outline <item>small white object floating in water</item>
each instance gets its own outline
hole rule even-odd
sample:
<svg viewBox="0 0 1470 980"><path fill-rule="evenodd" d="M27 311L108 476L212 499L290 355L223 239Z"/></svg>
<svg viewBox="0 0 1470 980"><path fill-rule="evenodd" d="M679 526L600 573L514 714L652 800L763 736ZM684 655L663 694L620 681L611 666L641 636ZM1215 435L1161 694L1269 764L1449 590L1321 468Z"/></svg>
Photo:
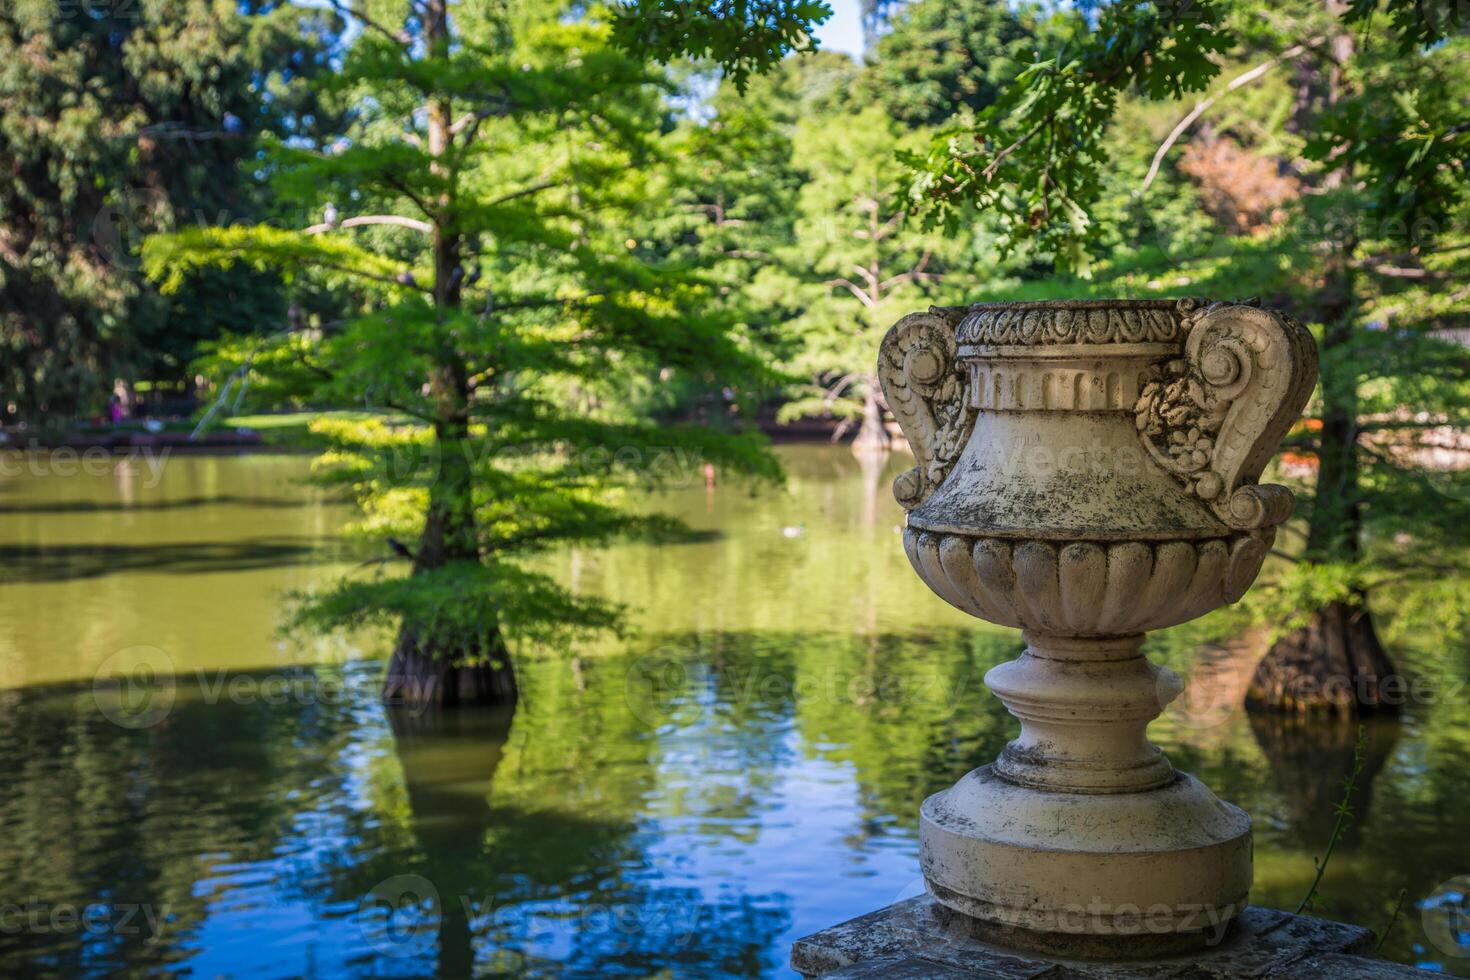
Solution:
<svg viewBox="0 0 1470 980"><path fill-rule="evenodd" d="M796 538L804 536L806 530L805 523L794 526L789 526L783 527L782 532L783 536L787 538Z"/></svg>

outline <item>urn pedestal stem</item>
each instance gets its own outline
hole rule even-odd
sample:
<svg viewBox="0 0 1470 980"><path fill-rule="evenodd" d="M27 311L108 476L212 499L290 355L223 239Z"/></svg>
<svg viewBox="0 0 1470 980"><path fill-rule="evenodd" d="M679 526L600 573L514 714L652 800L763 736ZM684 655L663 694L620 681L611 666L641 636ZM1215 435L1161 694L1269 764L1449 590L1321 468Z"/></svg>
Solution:
<svg viewBox="0 0 1470 980"><path fill-rule="evenodd" d="M1025 631L1026 651L1019 659L993 667L985 676L986 685L1021 723L1021 735L1006 747L994 764L995 774L1013 783L1040 790L1074 793L1126 793L1156 789L1170 784L1177 774L1160 750L1147 741L1145 728L1183 688L1173 671L1149 663L1140 652L1143 635L1102 638L1044 637Z"/></svg>
<svg viewBox="0 0 1470 980"><path fill-rule="evenodd" d="M1292 500L1287 489L1255 482L1315 383L1315 350L1308 334L1290 318L1251 306L1184 301L1089 301L941 308L901 319L884 340L878 368L886 399L909 439L918 465L895 481L895 494L909 513L903 541L912 567L939 597L976 617L1023 630L1025 653L988 671L985 681L1022 727L997 759L924 802L920 818L921 863L928 891L944 906L971 917L980 935L1060 955L1151 956L1216 939L1247 903L1251 880L1250 819L1188 774L1177 772L1146 736L1146 727L1181 690L1180 678L1141 655L1145 631L1182 623L1239 598L1254 579Z"/></svg>

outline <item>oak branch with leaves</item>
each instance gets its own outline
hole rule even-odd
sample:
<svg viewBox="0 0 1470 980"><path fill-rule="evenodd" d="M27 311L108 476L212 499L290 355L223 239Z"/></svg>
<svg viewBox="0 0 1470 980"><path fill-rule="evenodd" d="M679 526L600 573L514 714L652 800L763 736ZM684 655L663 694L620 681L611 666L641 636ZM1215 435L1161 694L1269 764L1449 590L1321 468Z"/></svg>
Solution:
<svg viewBox="0 0 1470 980"><path fill-rule="evenodd" d="M1313 324L1321 351L1321 386L1309 410L1314 417L1287 445L1316 468L1315 486L1298 501L1307 528L1282 556L1292 562L1263 618L1284 629L1253 682L1253 698L1272 707L1345 711L1386 709L1377 682L1393 671L1373 626L1368 594L1387 578L1369 567L1415 567L1429 590L1442 563L1427 553L1406 557L1429 523L1434 531L1419 546L1427 552L1464 538L1466 499L1435 491L1418 461L1433 448L1421 436L1470 419L1470 351L1446 334L1470 313L1464 281L1467 245L1466 161L1470 154L1470 27L1463 5L1449 0L1298 0L1266 6L1234 0L1117 0L1071 14L1071 36L1019 73L994 104L938 134L925 151L909 154L909 207L950 228L981 219L995 223L1003 249L1027 248L1086 278L1123 235L1106 225L1119 102L1193 101L1157 148L1134 205L1163 207L1145 196L1173 148L1196 126L1278 72L1291 71L1289 92L1269 118L1248 118L1214 130L1258 145L1258 156L1298 190L1278 228L1262 243L1272 301ZM1219 274L1225 290L1246 278L1243 257Z"/></svg>

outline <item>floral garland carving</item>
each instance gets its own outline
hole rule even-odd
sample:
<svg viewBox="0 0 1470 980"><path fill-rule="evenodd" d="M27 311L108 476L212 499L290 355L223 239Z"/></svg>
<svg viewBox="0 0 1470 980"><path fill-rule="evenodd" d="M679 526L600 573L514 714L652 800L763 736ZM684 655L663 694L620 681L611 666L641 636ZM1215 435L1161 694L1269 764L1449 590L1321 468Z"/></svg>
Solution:
<svg viewBox="0 0 1470 980"><path fill-rule="evenodd" d="M1204 499L1211 500L1221 491L1220 477L1207 469L1214 451L1214 441L1230 404L1186 370L1185 362L1176 359L1165 366L1164 377L1149 381L1144 385L1135 409L1136 426L1154 451L1155 458L1185 482Z"/></svg>
<svg viewBox="0 0 1470 980"><path fill-rule="evenodd" d="M1208 303L1181 299L1177 308L1185 339L1182 358L1168 362L1142 388L1135 410L1135 423L1150 456L1206 503L1229 526L1242 529L1269 528L1285 520L1292 508L1292 495L1285 487L1256 484L1265 464L1301 410L1316 379L1316 351L1309 334L1290 316L1258 310L1255 304Z"/></svg>

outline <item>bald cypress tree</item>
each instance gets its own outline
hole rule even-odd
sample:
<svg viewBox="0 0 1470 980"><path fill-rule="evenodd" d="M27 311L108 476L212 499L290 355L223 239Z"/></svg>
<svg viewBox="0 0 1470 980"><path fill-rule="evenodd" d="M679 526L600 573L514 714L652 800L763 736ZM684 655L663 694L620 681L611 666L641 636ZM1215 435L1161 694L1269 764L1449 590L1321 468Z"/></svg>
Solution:
<svg viewBox="0 0 1470 980"><path fill-rule="evenodd" d="M764 37L765 21L733 25L699 6L586 8L535 2L450 7L448 0L357 7L364 31L329 82L356 114L342 141L322 152L278 144L270 155L278 191L322 212L320 220L302 227L199 227L148 242L147 269L170 292L202 270L243 265L290 276L302 292L348 285L358 305L335 321L294 313L271 334L235 338L214 350L213 368L261 392L362 407L370 420L317 426L333 447L318 466L323 479L348 487L363 507L362 531L382 539L406 568L379 563L300 603L294 624L328 630L378 623L398 631L383 693L389 701L427 705L512 701L517 692L512 653L519 644L559 645L620 624L620 609L564 588L527 562L545 548L624 535L673 535L677 526L620 505L625 489L686 477L705 462L767 478L777 469L758 434L729 426L657 423L634 409L631 389L692 376L718 378L738 405L759 395L767 370L702 266L649 241L667 201L666 135L674 130L666 76L650 59L712 54L737 78L774 60L786 46L776 3L774 35Z"/></svg>

